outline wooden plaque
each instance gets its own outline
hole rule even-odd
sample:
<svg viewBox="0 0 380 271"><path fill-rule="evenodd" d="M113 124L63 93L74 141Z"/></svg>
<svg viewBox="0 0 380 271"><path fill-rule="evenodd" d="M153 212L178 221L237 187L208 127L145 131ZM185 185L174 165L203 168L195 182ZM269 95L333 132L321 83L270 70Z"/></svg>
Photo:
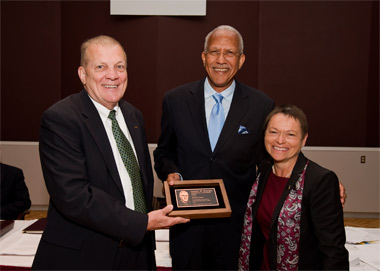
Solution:
<svg viewBox="0 0 380 271"><path fill-rule="evenodd" d="M231 209L223 181L222 179L212 179L210 180L194 180L176 181L173 186L169 186L165 180L164 184L165 196L167 205L173 205L173 211L168 214L168 216L174 217L178 216L191 219L231 217Z"/></svg>

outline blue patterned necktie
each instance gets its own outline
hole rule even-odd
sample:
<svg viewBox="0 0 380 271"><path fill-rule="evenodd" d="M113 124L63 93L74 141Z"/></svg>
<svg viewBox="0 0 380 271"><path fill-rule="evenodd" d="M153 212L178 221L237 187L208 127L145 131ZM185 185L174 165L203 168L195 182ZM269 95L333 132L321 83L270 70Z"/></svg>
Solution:
<svg viewBox="0 0 380 271"><path fill-rule="evenodd" d="M112 131L119 151L124 164L130 177L132 185L133 191L135 210L142 213L147 213L146 201L141 178L141 174L139 166L133 150L130 143L120 128L116 119L114 110L111 110L108 117L112 120Z"/></svg>
<svg viewBox="0 0 380 271"><path fill-rule="evenodd" d="M224 124L225 119L224 114L224 110L222 105L222 101L223 97L221 94L217 93L213 95L212 96L216 103L213 107L211 113L208 126L208 129L210 144L213 152L219 137L219 136Z"/></svg>

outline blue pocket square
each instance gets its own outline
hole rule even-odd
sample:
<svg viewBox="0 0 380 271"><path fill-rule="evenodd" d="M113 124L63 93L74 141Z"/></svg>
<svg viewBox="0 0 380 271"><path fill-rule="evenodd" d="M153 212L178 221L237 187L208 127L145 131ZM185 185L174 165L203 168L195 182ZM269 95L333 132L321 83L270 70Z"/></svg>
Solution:
<svg viewBox="0 0 380 271"><path fill-rule="evenodd" d="M238 134L248 134L249 132L245 126L240 125L238 132Z"/></svg>

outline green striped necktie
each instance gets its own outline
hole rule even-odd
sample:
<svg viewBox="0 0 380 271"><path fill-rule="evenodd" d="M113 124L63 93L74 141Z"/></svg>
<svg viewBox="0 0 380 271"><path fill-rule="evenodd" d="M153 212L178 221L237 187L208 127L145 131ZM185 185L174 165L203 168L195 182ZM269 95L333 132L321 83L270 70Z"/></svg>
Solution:
<svg viewBox="0 0 380 271"><path fill-rule="evenodd" d="M142 182L140 169L136 158L130 143L120 128L116 119L115 110L111 110L108 117L112 120L112 131L117 144L117 146L124 164L130 177L132 185L133 191L135 210L142 213L147 213L146 201L143 187Z"/></svg>

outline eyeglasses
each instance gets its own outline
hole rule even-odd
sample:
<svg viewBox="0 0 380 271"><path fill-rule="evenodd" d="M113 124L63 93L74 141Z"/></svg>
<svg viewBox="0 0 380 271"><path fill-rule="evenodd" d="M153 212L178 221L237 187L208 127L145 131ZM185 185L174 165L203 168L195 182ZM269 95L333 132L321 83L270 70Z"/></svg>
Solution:
<svg viewBox="0 0 380 271"><path fill-rule="evenodd" d="M232 51L230 50L226 50L222 52L219 50L214 50L205 52L207 54L211 56L212 57L219 57L221 54L222 53L225 58L232 58L240 56L240 54Z"/></svg>

